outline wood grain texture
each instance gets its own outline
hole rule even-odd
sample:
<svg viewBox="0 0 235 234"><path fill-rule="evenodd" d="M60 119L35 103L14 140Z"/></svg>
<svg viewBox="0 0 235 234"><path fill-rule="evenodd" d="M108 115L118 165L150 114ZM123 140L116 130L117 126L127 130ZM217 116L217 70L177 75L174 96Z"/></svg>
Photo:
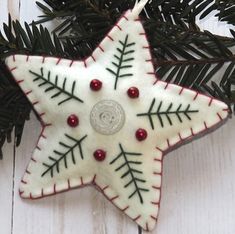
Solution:
<svg viewBox="0 0 235 234"><path fill-rule="evenodd" d="M7 233L5 234L11 233L12 221L12 210L13 206L12 202L13 192L13 182L14 184L13 177L14 179L13 172L13 161L14 157L13 144L9 144L5 146L4 145L3 151L4 157L4 161L0 161L0 174L1 172L0 181L1 188L0 191L0 221L1 233Z"/></svg>
<svg viewBox="0 0 235 234"><path fill-rule="evenodd" d="M10 12L12 19L16 20L17 18L19 21L20 15L20 0L1 0L4 1L6 4L7 2L7 9L6 13L9 12Z"/></svg>
<svg viewBox="0 0 235 234"><path fill-rule="evenodd" d="M16 183L14 200L13 233L22 234L55 234L73 234L77 233L98 234L105 233L122 234L120 233L136 234L137 230L136 225L130 221L107 201L100 193L93 188L89 187L83 189L70 191L70 192L47 198L35 201L20 200L18 193L18 185L28 163L32 152L40 132L40 125L36 119L32 117L32 120L28 123L24 133L22 145L16 152L16 166L15 177ZM21 2L20 19L21 23L25 21L29 22L34 19L41 13L36 6L35 1L25 0Z"/></svg>
<svg viewBox="0 0 235 234"><path fill-rule="evenodd" d="M165 157L164 163L163 190L161 208L158 225L152 233L159 234L235 234L235 149L233 143L235 139L235 119L232 119L225 125L211 134L199 139L172 152ZM0 163L0 185L5 189L0 190L0 225L1 229L0 233L7 234L75 234L79 233L94 234L138 234L137 226L111 204L98 192L94 188L88 187L83 189L70 191L66 193L36 201L21 200L18 194L18 186L31 154L40 131L40 125L33 115L31 120L27 123L20 148L16 149L15 172L13 167L14 152L11 145L4 147L5 160ZM35 5L35 1L29 0L0 0L0 23L7 20L7 11L10 10L15 18L20 18L21 22L25 21L29 22L41 13ZM213 17L207 21L202 22L202 27L216 31L221 34L228 35L228 29L214 24ZM12 191L14 184L14 198Z"/></svg>
<svg viewBox="0 0 235 234"><path fill-rule="evenodd" d="M233 144L235 137L234 125L235 121L233 119L216 131L187 145L183 146L177 150L165 156L164 162L163 189L160 213L158 227L151 233L166 234L199 234L203 233L208 234L231 234L235 233L235 199L235 158L234 160L235 151Z"/></svg>
<svg viewBox="0 0 235 234"><path fill-rule="evenodd" d="M1 172L0 181L1 188L0 191L0 221L1 233L7 233L5 234L11 233L12 225L12 216L13 208L12 199L13 195L14 177L14 149L13 144L6 144L3 149L4 159L4 160L0 162L0 174ZM2 30L2 24L7 21L8 17L8 5L7 1L3 0L0 0L0 27Z"/></svg>

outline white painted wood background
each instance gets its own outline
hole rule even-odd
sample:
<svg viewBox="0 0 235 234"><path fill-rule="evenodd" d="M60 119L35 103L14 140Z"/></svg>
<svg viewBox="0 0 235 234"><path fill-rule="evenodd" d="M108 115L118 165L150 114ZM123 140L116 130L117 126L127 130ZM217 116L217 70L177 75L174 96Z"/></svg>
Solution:
<svg viewBox="0 0 235 234"><path fill-rule="evenodd" d="M152 233L165 234L235 234L235 228L235 117L213 133L180 148L166 156L164 163L163 191L159 223ZM39 124L33 116L26 126L21 146L15 150L12 144L4 146L5 159L0 162L0 234L107 234L138 234L138 227L114 207L99 193L92 188L71 191L66 193L36 201L27 201L19 199L18 190L19 182L27 164L39 133ZM9 11L13 18L29 22L40 14L33 0L0 0L0 23L7 22L7 15ZM224 23L218 23L212 17L202 22L201 26L214 32L224 35L230 35Z"/></svg>

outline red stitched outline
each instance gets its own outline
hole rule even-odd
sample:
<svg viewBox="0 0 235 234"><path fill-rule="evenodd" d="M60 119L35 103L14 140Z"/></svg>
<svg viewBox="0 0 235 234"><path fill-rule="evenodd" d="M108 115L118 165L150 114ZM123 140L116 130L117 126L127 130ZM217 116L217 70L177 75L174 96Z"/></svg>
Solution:
<svg viewBox="0 0 235 234"><path fill-rule="evenodd" d="M19 84L21 83L25 81L23 80L19 80L18 79L17 84Z"/></svg>
<svg viewBox="0 0 235 234"><path fill-rule="evenodd" d="M35 151L36 149L41 151L41 149L38 144L39 144L40 139L43 138L45 139L47 137L44 134L45 128L53 125L50 123L44 123L42 119L42 115L43 117L46 113L44 112L39 114L37 110L35 110L38 114L40 118L41 125L42 127L41 132L37 141ZM24 93L27 96L33 92L32 90L25 92L21 86L20 87L21 89ZM18 84L22 83L25 80L16 80L16 79L13 75L13 77ZM31 102L31 100L29 100L32 104L34 106L40 103L38 102L40 101ZM25 171L26 174L30 175L31 173L27 167ZM30 161L37 163L37 159L36 161L32 155ZM28 183L22 177L21 183L26 184ZM16 69L18 68L16 67L15 67L11 69L8 66L8 68L11 72ZM24 191L19 191L21 197L23 195ZM16 62L16 58L14 54L13 57L13 61ZM29 57L28 55L26 61L29 61ZM42 62L44 62L45 61L45 57L42 58L44 58ZM32 195L30 192L30 196L32 199ZM43 195L43 191L42 189L42 193Z"/></svg>
<svg viewBox="0 0 235 234"><path fill-rule="evenodd" d="M87 64L85 59L83 62L84 63L84 67L87 68Z"/></svg>
<svg viewBox="0 0 235 234"><path fill-rule="evenodd" d="M208 129L207 124L204 120L204 124L206 131Z"/></svg>
<svg viewBox="0 0 235 234"><path fill-rule="evenodd" d="M95 63L96 61L96 60L94 56L93 55L92 53L91 58L92 58Z"/></svg>
<svg viewBox="0 0 235 234"><path fill-rule="evenodd" d="M155 148L160 151L162 154L164 151L158 147Z"/></svg>
<svg viewBox="0 0 235 234"><path fill-rule="evenodd" d="M73 67L72 66L74 62L74 60L71 60L71 62L69 66L69 67Z"/></svg>
<svg viewBox="0 0 235 234"><path fill-rule="evenodd" d="M162 187L160 186L156 186L152 185L152 188L158 190ZM156 174L155 173L155 175L156 175Z"/></svg>
<svg viewBox="0 0 235 234"><path fill-rule="evenodd" d="M37 159L36 161L32 156L31 161L32 161L36 163L37 163Z"/></svg>
<svg viewBox="0 0 235 234"><path fill-rule="evenodd" d="M22 179L21 182L21 183L26 184L28 183Z"/></svg>
<svg viewBox="0 0 235 234"><path fill-rule="evenodd" d="M123 17L126 21L130 21L129 20L124 14Z"/></svg>
<svg viewBox="0 0 235 234"><path fill-rule="evenodd" d="M110 30L104 38L96 48L93 52L92 54L81 60L71 60L71 64L70 62L69 67L71 67L73 66L75 62L79 62L84 64L84 61L89 59L90 57L95 63L96 61L96 60L93 54L97 49L98 47L103 53L104 51L103 47L100 45L104 43L106 38L108 38L113 41L115 40L109 35L112 30L116 27L121 31L124 29L120 28L122 27L118 25L123 18L126 20L129 20L127 16L126 16L130 10L128 10L123 14L114 26L114 27L110 29ZM58 65L63 58L50 56L42 56L42 63L45 63L46 58L53 58L57 59L57 61L56 65ZM15 63L15 55L11 55L13 56L13 60ZM28 60L30 57L32 56L28 56ZM16 69L15 67L14 69Z"/></svg>
<svg viewBox="0 0 235 234"><path fill-rule="evenodd" d="M107 39L108 38L112 41L114 41L114 39L109 35L107 35Z"/></svg>
<svg viewBox="0 0 235 234"><path fill-rule="evenodd" d="M124 207L126 208L121 209L122 212L125 212L128 208L129 210L129 206Z"/></svg>
<svg viewBox="0 0 235 234"><path fill-rule="evenodd" d="M45 112L42 113L38 115L41 117L45 115Z"/></svg>
<svg viewBox="0 0 235 234"><path fill-rule="evenodd" d="M98 48L103 52L105 52L101 45L99 43Z"/></svg>
<svg viewBox="0 0 235 234"><path fill-rule="evenodd" d="M159 202L155 202L154 201L150 202L154 205L155 205L159 206Z"/></svg>
<svg viewBox="0 0 235 234"><path fill-rule="evenodd" d="M96 181L95 183L96 178L96 174L95 174L92 180L92 184L93 182L95 185Z"/></svg>
<svg viewBox="0 0 235 234"><path fill-rule="evenodd" d="M57 193L56 188L56 182L53 187L54 194L56 194Z"/></svg>
<svg viewBox="0 0 235 234"><path fill-rule="evenodd" d="M186 137L185 139L182 139L181 135L179 135L180 141L177 143L175 144L181 143L179 142L184 141L190 137ZM68 181L68 189L64 190L59 191L61 192L66 191L71 189L69 179ZM159 205L160 208L161 192L161 185L160 187L156 188L156 189L160 190L160 194ZM156 147L162 154L163 157L165 150L159 149L161 148ZM44 195L43 190L43 188L41 193L43 197L53 195L55 194L52 194ZM147 74L151 75L155 75L156 79L157 78L155 73L153 72L148 72ZM117 196L110 199L108 199L112 201L111 202L119 197L120 196ZM132 220L136 221L142 216L140 215L135 218ZM196 99L199 94L200 93L195 92L196 94L194 98L194 100ZM219 113L217 113L218 116L220 120L223 120ZM146 223L146 228L147 232L149 230L148 225L148 223ZM191 127L191 131L192 135L190 136L195 136L194 132L193 134L193 130ZM106 190L109 186L105 186L102 190L102 191ZM117 23L115 26L122 30L120 26ZM81 183L82 187L84 185L82 177L81 178ZM130 207L125 207L125 208L121 210L124 211L124 212ZM94 62L96 61L92 54L90 57L92 58ZM33 194L30 194L30 198L33 199L39 199L37 198L33 198L32 195ZM54 187L54 192L57 193L59 192L57 190L56 192L56 187ZM143 48L145 49L149 49L150 51L150 46L146 47ZM74 61L71 61L70 66L70 67L73 65ZM168 143L168 148L172 148L174 145L169 146L169 144ZM24 192L25 191L20 191L20 195L22 195ZM17 67L13 68L12 67L11 71L15 70ZM31 158L32 161L37 162L35 159ZM163 161L154 159L154 161L158 161L162 162ZM139 17L138 19L135 19L135 21L140 21ZM45 57L43 57L43 64L45 61ZM147 36L146 33L141 35L145 35L147 40ZM156 202L152 202L153 205L156 205ZM224 111L229 111L228 109L224 109ZM15 55L13 55L13 59L15 59ZM162 177L161 179L161 184L162 186ZM169 85L166 85L166 89L168 86ZM198 135L201 131L197 133ZM107 37L110 39L108 35ZM152 60L151 58L151 62L153 62ZM159 211L158 209L158 213L159 215ZM155 85L157 82L156 80ZM217 125L218 123L214 124ZM106 193L105 196L107 197ZM113 30L113 29L114 28L110 29ZM205 95L204 95L204 96L208 97ZM94 184L98 185L95 183L94 183ZM75 186L74 190L76 188ZM182 89L183 91L183 86ZM156 219L157 221L157 216Z"/></svg>
<svg viewBox="0 0 235 234"><path fill-rule="evenodd" d="M56 65L59 65L60 61L61 63L62 58L58 58Z"/></svg>
<svg viewBox="0 0 235 234"><path fill-rule="evenodd" d="M112 198L108 197L108 195L104 193L104 189L105 190L110 187L108 185L106 186L102 189L96 182L94 184L94 178L96 178L96 175L94 175L92 180L86 183L83 182L83 177L81 177L81 184L77 186L71 187L70 180L70 179L67 180L68 188L57 191L56 184L53 184L53 192L48 194L44 194L44 190L42 187L41 191L41 195L39 196L33 196L31 192L28 197L23 197L24 191L19 190L19 192L20 196L24 199L29 198L32 200L37 200L41 198L46 197L52 196L70 190L78 189L79 188L90 185L93 185L99 188L99 189L108 200L112 203L120 210L125 213L135 222L141 218L141 215L138 215L134 218L132 218L125 212L131 207L127 206L123 208L118 207L114 202L115 200L119 198L119 195L113 196ZM25 183L28 184L25 181L21 183ZM156 204L152 204L155 205L156 207Z"/></svg>
<svg viewBox="0 0 235 234"><path fill-rule="evenodd" d="M196 100L199 94L198 92L195 92L196 94L193 100Z"/></svg>
<svg viewBox="0 0 235 234"><path fill-rule="evenodd" d="M22 196L24 192L25 191L20 191L19 189L19 195Z"/></svg>
<svg viewBox="0 0 235 234"><path fill-rule="evenodd" d="M117 199L118 198L119 198L118 194L117 196L115 196L108 200L112 201L111 202Z"/></svg>
<svg viewBox="0 0 235 234"><path fill-rule="evenodd" d="M181 141L183 140L183 139L180 133L178 133L178 135Z"/></svg>
<svg viewBox="0 0 235 234"><path fill-rule="evenodd" d="M10 69L9 68L10 72L11 72L17 69L17 67L14 67Z"/></svg>
<svg viewBox="0 0 235 234"><path fill-rule="evenodd" d="M110 187L108 185L106 186L102 189L101 189L103 192L108 188Z"/></svg>
<svg viewBox="0 0 235 234"><path fill-rule="evenodd" d="M167 144L169 148L171 147L169 139L167 139Z"/></svg>
<svg viewBox="0 0 235 234"><path fill-rule="evenodd" d="M44 191L42 187L41 191L41 195L43 198L44 194Z"/></svg>
<svg viewBox="0 0 235 234"><path fill-rule="evenodd" d="M58 191L56 187L57 186L56 182L54 185L53 183L53 192L49 194L44 194L43 189L42 187L41 191L41 195L36 197L33 197L31 192L29 196L30 197L24 197L20 196L24 199L29 198L32 200L37 200L44 197L47 197L55 195L69 190L73 190L84 186L85 185L91 185L92 181L89 181L89 182L85 184L83 183L77 186L73 187L71 187L70 183L70 179L67 180L68 186L68 188L66 189L60 190ZM21 195L25 192L20 190L19 189L20 195ZM23 180L21 181L23 184L27 184L28 183Z"/></svg>
<svg viewBox="0 0 235 234"><path fill-rule="evenodd" d="M36 105L39 104L39 101L36 101L31 104L34 106Z"/></svg>
<svg viewBox="0 0 235 234"><path fill-rule="evenodd" d="M152 58L144 60L147 62L149 62L153 63L153 62Z"/></svg>
<svg viewBox="0 0 235 234"><path fill-rule="evenodd" d="M150 49L150 45L146 46L143 46L143 49Z"/></svg>
<svg viewBox="0 0 235 234"><path fill-rule="evenodd" d="M161 162L162 164L162 160L160 159L154 158L154 161Z"/></svg>
<svg viewBox="0 0 235 234"><path fill-rule="evenodd" d="M182 87L179 93L180 96L183 92L185 88L183 87Z"/></svg>
<svg viewBox="0 0 235 234"><path fill-rule="evenodd" d="M146 225L146 229L144 229L148 232L149 231L148 224L147 222Z"/></svg>
<svg viewBox="0 0 235 234"><path fill-rule="evenodd" d="M68 186L68 191L71 187L70 182L70 179L67 180Z"/></svg>
<svg viewBox="0 0 235 234"><path fill-rule="evenodd" d="M172 145L171 146L168 138L167 140L167 149L163 150L158 147L155 148L160 151L162 153L162 157L164 157L165 153L171 148L173 148L177 145L180 145L187 140L196 135L208 130L206 123L204 123L205 125L205 129L202 130L195 134L192 128L190 129L191 131L191 136L187 137L184 140L182 137L180 133L178 133L179 139L179 141ZM209 107L214 99L206 95L202 94L200 94L197 92L188 88L182 87L181 88L180 92L179 90L179 95L181 95L184 90L190 90L190 91L195 93L195 95L193 99L195 101L199 95L204 96L211 99L210 100ZM152 84L155 85L159 82L162 82L167 85L165 85L165 89L169 88L169 87L171 84L164 82L158 79L157 74L155 74L154 69L154 65L153 68L153 72L147 72L148 75L154 75L156 79L156 81ZM160 193L159 204L159 208L157 218L160 212L160 206L161 196L162 182L163 178L161 173L161 183L160 187L157 187L153 185L153 188L158 189ZM152 55L150 50L151 48L149 44L148 38L145 32L143 33L138 34L141 35L145 36L148 44L148 46L144 46L143 48L145 49L149 49L149 52L152 58ZM223 120L223 119L219 113L216 114L218 115L219 119L220 120L209 128L212 128L218 124L219 122ZM146 225L146 231L149 231L148 224L147 222ZM227 107L226 109L222 109L225 111L229 112L229 110ZM163 170L163 161L161 165L162 167ZM158 161L157 159L153 161ZM161 160L158 160L160 161L161 163Z"/></svg>
<svg viewBox="0 0 235 234"><path fill-rule="evenodd" d="M152 215L149 216L156 221L157 221L157 217L155 217Z"/></svg>
<svg viewBox="0 0 235 234"><path fill-rule="evenodd" d="M37 144L36 149L40 151L41 151L41 149Z"/></svg>
<svg viewBox="0 0 235 234"><path fill-rule="evenodd" d="M219 113L217 113L218 118L219 116L220 121L224 120L223 119Z"/></svg>
<svg viewBox="0 0 235 234"><path fill-rule="evenodd" d="M191 136L193 136L194 138L195 135L192 128L190 128L191 132Z"/></svg>
<svg viewBox="0 0 235 234"><path fill-rule="evenodd" d="M26 173L30 175L32 173L28 171L30 170L26 169Z"/></svg>
<svg viewBox="0 0 235 234"><path fill-rule="evenodd" d="M83 186L84 185L83 181L83 177L80 177L81 185Z"/></svg>
<svg viewBox="0 0 235 234"><path fill-rule="evenodd" d="M31 90L27 92L25 92L25 95L27 96L32 93L32 90Z"/></svg>
<svg viewBox="0 0 235 234"><path fill-rule="evenodd" d="M122 30L122 29L118 24L117 22L114 26L117 27L121 32Z"/></svg>
<svg viewBox="0 0 235 234"><path fill-rule="evenodd" d="M141 216L142 215L138 215L138 216L134 218L130 217L130 215L126 213L126 210L130 209L129 208L129 206L127 206L123 208L121 208L112 201L118 199L114 197L112 198L108 197L108 196L105 192L104 194L104 190L106 190L106 189L110 187L108 186L106 186L102 189L96 182L95 186L98 187L98 188L107 199L116 207L123 212L134 221L137 221ZM118 195L115 197L119 197Z"/></svg>
<svg viewBox="0 0 235 234"><path fill-rule="evenodd" d="M141 216L142 215L138 215L137 217L132 219L132 220L136 222Z"/></svg>
<svg viewBox="0 0 235 234"><path fill-rule="evenodd" d="M212 106L211 105L213 101L215 99L211 97L209 102L208 105L208 106Z"/></svg>

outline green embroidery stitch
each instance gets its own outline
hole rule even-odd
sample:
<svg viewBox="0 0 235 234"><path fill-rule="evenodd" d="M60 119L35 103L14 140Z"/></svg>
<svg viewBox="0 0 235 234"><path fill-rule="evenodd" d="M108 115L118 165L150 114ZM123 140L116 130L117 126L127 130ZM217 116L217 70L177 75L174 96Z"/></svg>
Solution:
<svg viewBox="0 0 235 234"><path fill-rule="evenodd" d="M55 155L59 156L59 158L57 158L49 156L48 158L51 162L51 164L43 163L43 164L47 169L43 172L41 176L43 177L44 176L48 173L50 173L50 176L53 177L54 175L54 171L55 169L57 173L60 173L60 167L62 166L61 163L63 162L66 169L68 168L68 158L70 155L73 164L76 164L76 160L74 151L75 151L76 148L78 148L80 156L83 161L84 158L82 148L82 144L83 140L88 136L86 135L78 140L66 134L64 136L75 144L69 145L62 142L59 142L59 145L63 147L66 150L63 152L55 150L53 151Z"/></svg>
<svg viewBox="0 0 235 234"><path fill-rule="evenodd" d="M119 160L122 159L123 163L115 169L116 172L120 170L123 170L123 175L122 173L121 179L123 179L128 176L130 177L129 181L124 186L125 189L131 185L135 186L134 187L134 191L129 195L129 199L133 197L134 195L138 195L141 204L143 204L144 200L143 202L142 192L148 192L149 190L140 186L140 182L142 184L147 182L143 179L139 177L143 175L143 173L141 170L134 168L138 165L141 165L142 163L141 161L137 161L132 159L130 161L129 157L131 157L135 159L135 157L138 157L142 155L141 153L125 152L121 144L119 144L120 151L121 151L110 163L110 165L115 163Z"/></svg>
<svg viewBox="0 0 235 234"><path fill-rule="evenodd" d="M150 124L152 129L154 129L154 123L153 118L155 115L158 119L160 123L161 127L164 127L164 116L170 125L173 125L173 121L171 117L176 116L180 123L184 122L183 121L182 117L184 116L189 120L191 120L190 114L199 112L199 110L192 110L190 109L191 105L189 103L186 108L183 108L181 103L179 105L176 110L172 110L173 106L173 103L170 103L166 110L164 112L162 109L163 100L162 102L161 100L156 110L154 111L153 109L155 105L155 97L152 102L148 111L149 112L137 114L138 117L148 117Z"/></svg>
<svg viewBox="0 0 235 234"><path fill-rule="evenodd" d="M135 51L134 49L133 51L133 46L137 43L132 42L131 44L128 40L130 35L126 35L124 42L119 40L120 47L116 48L117 52L117 54L114 54L114 58L115 58L112 64L115 67L113 68L105 68L115 77L115 81L114 88L116 90L119 78L123 78L133 76L133 74L131 73L126 73L122 71L129 69L133 67L130 63L130 62L134 60L133 54Z"/></svg>
<svg viewBox="0 0 235 234"><path fill-rule="evenodd" d="M51 73L49 70L46 77L44 74L43 68L41 68L39 73L34 72L30 70L28 71L36 77L36 78L33 79L34 82L39 82L38 87L44 87L45 89L45 93L56 91L51 97L53 100L53 98L57 98L62 94L63 94L67 97L58 103L58 105L60 105L73 99L82 103L84 102L84 101L77 97L74 93L76 86L76 81L73 82L72 87L70 92L66 90L66 86L67 80L68 79L64 78L63 83L61 88L58 84L58 76L57 74L53 83L51 80Z"/></svg>

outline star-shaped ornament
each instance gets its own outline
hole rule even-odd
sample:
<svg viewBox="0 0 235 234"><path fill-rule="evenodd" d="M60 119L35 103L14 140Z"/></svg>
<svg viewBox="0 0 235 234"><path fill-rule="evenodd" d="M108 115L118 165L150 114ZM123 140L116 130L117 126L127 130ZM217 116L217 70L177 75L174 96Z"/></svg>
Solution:
<svg viewBox="0 0 235 234"><path fill-rule="evenodd" d="M117 207L144 229L149 231L153 229L158 217L161 195L163 154L171 148L215 126L228 116L228 107L224 103L194 91L175 85L163 82L156 79L146 33L139 18L139 14L147 1L141 0L133 9L126 12L95 50L91 56L82 61L73 61L66 59L49 57L16 55L7 58L6 62L15 79L31 103L41 119L42 129L35 149L20 186L20 195L24 198L36 199L90 184L94 185L99 190Z"/></svg>

